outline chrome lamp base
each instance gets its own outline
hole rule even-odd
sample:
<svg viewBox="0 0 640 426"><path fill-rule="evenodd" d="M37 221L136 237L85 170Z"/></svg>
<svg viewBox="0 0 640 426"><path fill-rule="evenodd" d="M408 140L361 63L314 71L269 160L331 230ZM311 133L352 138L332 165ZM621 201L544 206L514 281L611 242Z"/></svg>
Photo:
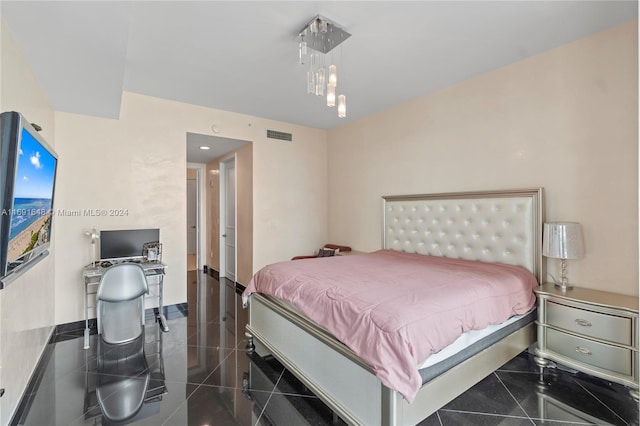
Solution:
<svg viewBox="0 0 640 426"><path fill-rule="evenodd" d="M561 289L562 292L566 292L569 288L570 289L574 287L572 285L568 283L567 274L567 267L566 260L568 259L562 258L561 261L561 276L560 283L555 283L555 286Z"/></svg>

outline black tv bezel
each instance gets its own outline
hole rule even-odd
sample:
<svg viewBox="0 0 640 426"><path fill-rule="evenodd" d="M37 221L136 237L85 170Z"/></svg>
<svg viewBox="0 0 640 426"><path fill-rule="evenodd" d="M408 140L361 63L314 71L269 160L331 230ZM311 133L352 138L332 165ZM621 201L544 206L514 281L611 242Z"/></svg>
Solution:
<svg viewBox="0 0 640 426"><path fill-rule="evenodd" d="M1 204L0 219L0 279L3 279L24 269L34 261L47 252L51 245L52 235L46 243L35 248L31 251L16 259L8 259L9 236L11 225L11 214L5 214L13 210L14 195L18 160L18 154L22 141L22 131L24 130L38 142L56 160L53 178L53 188L51 196L51 233L53 229L54 215L53 205L55 198L55 193L59 159L57 154L54 150L23 115L14 111L0 113L0 171L0 200Z"/></svg>

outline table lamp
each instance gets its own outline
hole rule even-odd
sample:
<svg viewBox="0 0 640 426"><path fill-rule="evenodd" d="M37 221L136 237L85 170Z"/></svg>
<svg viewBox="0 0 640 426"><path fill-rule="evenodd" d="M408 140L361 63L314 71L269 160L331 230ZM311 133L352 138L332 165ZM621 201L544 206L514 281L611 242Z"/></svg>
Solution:
<svg viewBox="0 0 640 426"><path fill-rule="evenodd" d="M561 282L555 284L560 286L563 292L570 287L567 280L566 259L578 259L583 257L584 253L584 245L581 224L573 222L552 222L544 224L542 254L547 257L561 259Z"/></svg>
<svg viewBox="0 0 640 426"><path fill-rule="evenodd" d="M96 243L100 236L99 232L97 231L95 227L93 227L90 231L86 231L84 234L90 238L92 250L92 266L96 266Z"/></svg>

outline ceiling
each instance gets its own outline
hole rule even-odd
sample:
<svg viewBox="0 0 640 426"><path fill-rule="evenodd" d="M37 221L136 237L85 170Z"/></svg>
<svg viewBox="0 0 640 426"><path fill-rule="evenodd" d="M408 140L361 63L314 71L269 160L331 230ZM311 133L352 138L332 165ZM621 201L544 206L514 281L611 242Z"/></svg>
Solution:
<svg viewBox="0 0 640 426"><path fill-rule="evenodd" d="M251 142L242 140L193 133L187 132L187 162L192 163L202 163L206 164L232 151L236 150L242 146Z"/></svg>
<svg viewBox="0 0 640 426"><path fill-rule="evenodd" d="M637 18L637 1L290 1L124 1L4 1L0 1L0 13L56 110L113 118L118 118L122 92L126 91L319 128L329 129L591 34ZM297 34L317 13L335 21L353 35L335 51L339 78L338 91L347 95L347 118L338 119L336 108L327 108L323 99L306 93L306 69L298 63Z"/></svg>

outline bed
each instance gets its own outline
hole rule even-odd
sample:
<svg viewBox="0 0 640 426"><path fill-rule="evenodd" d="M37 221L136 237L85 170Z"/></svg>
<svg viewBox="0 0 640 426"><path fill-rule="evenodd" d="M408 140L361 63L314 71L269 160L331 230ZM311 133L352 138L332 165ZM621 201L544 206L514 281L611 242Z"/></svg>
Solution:
<svg viewBox="0 0 640 426"><path fill-rule="evenodd" d="M535 330L531 312L523 320L501 330L497 339L493 334L482 338L470 352L453 357L454 362L436 364L420 370L423 383L415 393L395 390L378 377L380 371L335 337L323 327L286 301L257 292L245 297L249 306L249 322L247 326L248 350L253 350L255 342L275 357L349 425L405 425L418 423L527 348L535 341ZM382 197L382 254L392 251L453 259L518 266L530 271L538 282L543 275L541 251L541 227L543 220L543 192L541 188L528 189ZM356 256L326 261L343 263ZM317 262L321 260L311 259L297 262Z"/></svg>

